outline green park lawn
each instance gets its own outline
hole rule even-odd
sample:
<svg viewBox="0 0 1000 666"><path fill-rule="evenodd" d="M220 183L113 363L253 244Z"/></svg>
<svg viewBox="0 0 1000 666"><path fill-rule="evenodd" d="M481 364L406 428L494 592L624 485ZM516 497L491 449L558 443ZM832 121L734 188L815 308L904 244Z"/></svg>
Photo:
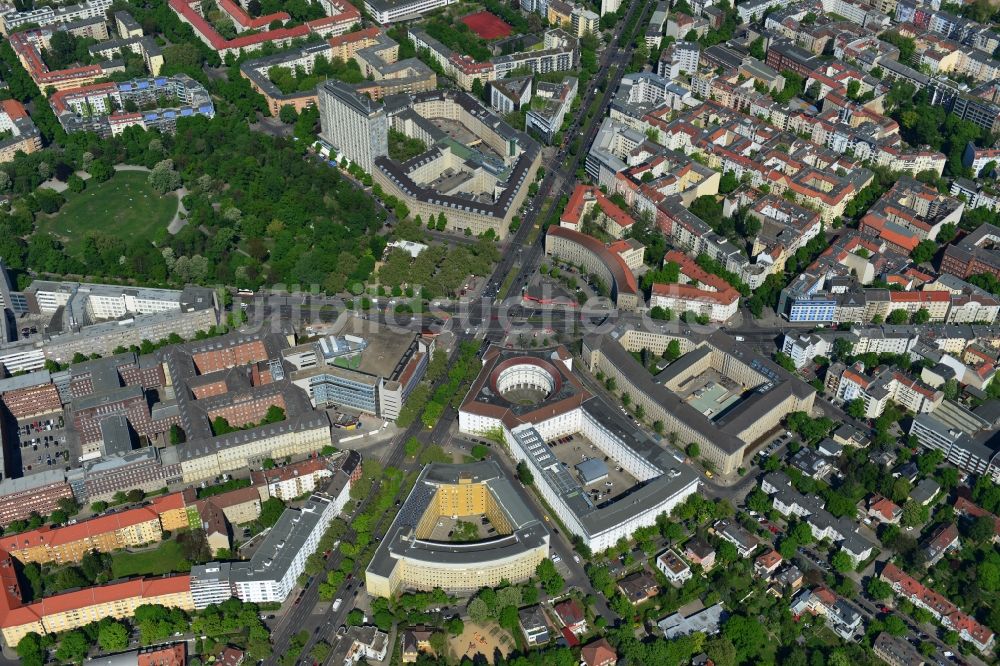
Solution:
<svg viewBox="0 0 1000 666"><path fill-rule="evenodd" d="M98 184L92 180L88 181L86 189L80 193L64 192L67 202L54 216L41 218L39 227L41 231L51 233L63 239L70 252L78 256L81 244L89 231L99 231L126 239L141 237L152 239L163 232L177 211L178 201L174 194L159 196L147 183L148 174L144 172L124 171L116 173L109 181Z"/></svg>
<svg viewBox="0 0 1000 666"><path fill-rule="evenodd" d="M137 576L166 574L180 571L186 561L180 544L175 540L169 540L161 543L158 547L140 552L117 552L112 555L112 572L115 579ZM188 562L187 569L191 568Z"/></svg>

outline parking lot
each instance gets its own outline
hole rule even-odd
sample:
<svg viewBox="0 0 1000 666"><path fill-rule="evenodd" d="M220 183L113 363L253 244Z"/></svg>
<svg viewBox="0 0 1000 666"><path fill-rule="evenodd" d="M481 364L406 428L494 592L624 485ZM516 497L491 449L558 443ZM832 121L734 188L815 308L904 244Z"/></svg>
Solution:
<svg viewBox="0 0 1000 666"><path fill-rule="evenodd" d="M65 424L62 416L22 420L17 422L17 432L22 470L25 476L69 465L71 456L64 428Z"/></svg>
<svg viewBox="0 0 1000 666"><path fill-rule="evenodd" d="M792 434L787 431L782 431L772 438L770 442L755 454L754 461L756 463L776 453L790 442L792 438Z"/></svg>
<svg viewBox="0 0 1000 666"><path fill-rule="evenodd" d="M637 480L621 468L614 459L607 456L583 435L576 433L548 442L553 453L564 465L573 477L590 495L592 501L597 504L613 500L636 485ZM608 477L586 486L575 467L586 459L598 459L607 465Z"/></svg>

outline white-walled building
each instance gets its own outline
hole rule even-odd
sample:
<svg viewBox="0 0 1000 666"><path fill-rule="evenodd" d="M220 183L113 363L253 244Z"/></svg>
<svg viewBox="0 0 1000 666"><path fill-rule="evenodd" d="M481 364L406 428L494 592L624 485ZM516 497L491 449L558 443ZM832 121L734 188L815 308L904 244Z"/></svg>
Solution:
<svg viewBox="0 0 1000 666"><path fill-rule="evenodd" d="M195 607L199 609L235 596L245 602L260 603L282 603L294 589L310 555L316 552L321 538L333 520L343 509L349 500L350 486L361 457L353 452L338 472L332 494L315 494L299 509L286 509L248 562L212 562L191 567L191 592Z"/></svg>
<svg viewBox="0 0 1000 666"><path fill-rule="evenodd" d="M800 369L809 363L817 356L829 356L832 350L832 341L814 334L804 333L786 333L783 341L782 352L789 356L795 365L796 369Z"/></svg>
<svg viewBox="0 0 1000 666"><path fill-rule="evenodd" d="M678 586L681 585L692 577L692 573L690 568L686 562L672 549L668 549L659 555L656 559L656 567L671 583Z"/></svg>
<svg viewBox="0 0 1000 666"><path fill-rule="evenodd" d="M615 545L620 538L628 538L639 528L653 525L659 513L669 513L698 489L699 477L677 457L650 440L618 411L587 392L571 371L571 357L564 347L553 350L528 352L492 349L484 356L484 369L470 390L459 413L459 428L464 433L480 435L489 432L501 432L513 458L528 465L535 479L535 487L570 532L577 535L596 553ZM583 435L595 448L597 457L606 456L638 483L634 488L619 499L598 505L553 453L548 442L572 434ZM537 404L525 408L509 402L502 396L514 388L533 390L544 396Z"/></svg>
<svg viewBox="0 0 1000 666"><path fill-rule="evenodd" d="M290 500L316 490L323 480L333 477L333 472L329 467L327 461L322 458L314 458L305 461L258 472L252 472L253 479L267 485L270 496L286 501Z"/></svg>
<svg viewBox="0 0 1000 666"><path fill-rule="evenodd" d="M373 173L375 158L388 155L388 121L382 104L356 92L350 85L329 79L317 89L317 103L320 113L321 137L337 149L339 153L358 165L368 173Z"/></svg>
<svg viewBox="0 0 1000 666"><path fill-rule="evenodd" d="M316 551L321 537L338 513L336 502L331 498L314 494L300 510L287 509L258 548L249 562L233 564L231 568L231 581L236 596L245 602L258 603L283 602L297 584L298 577L303 573L307 558Z"/></svg>

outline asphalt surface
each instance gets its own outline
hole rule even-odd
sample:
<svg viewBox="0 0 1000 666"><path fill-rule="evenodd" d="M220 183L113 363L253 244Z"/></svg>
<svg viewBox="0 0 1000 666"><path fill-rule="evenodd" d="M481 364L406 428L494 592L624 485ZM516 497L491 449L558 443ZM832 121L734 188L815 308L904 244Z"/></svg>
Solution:
<svg viewBox="0 0 1000 666"><path fill-rule="evenodd" d="M631 58L632 40L626 40L626 48L617 47L623 28L628 25L639 4L633 3L628 14L620 23L601 58L601 66L580 105L581 111L588 109L597 90L602 91L601 105L583 130L583 139L573 159L566 165L566 147L559 152L556 161L560 166L547 171L540 185L537 202L552 198L554 204L575 186L575 173L584 158L624 71L624 64ZM274 665L287 649L291 636L304 629L310 632L310 639L303 651L300 663L305 663L310 649L317 640L326 640L335 646L326 664L340 663L348 647L336 640L336 628L342 624L353 605L353 587L361 584L363 570L356 566L352 578L346 581L335 596L346 600L336 612L317 613L318 585L326 573L318 575L304 590L300 599L272 628L274 656L266 662ZM479 308L471 308L468 318L469 326L455 328L456 342L453 354L463 341L471 339L483 323L487 322L487 339L502 332L499 315L493 315L492 296L518 263L521 267L510 288L510 293L518 295L536 269L543 251L544 234L538 233L535 242L525 251L524 246L539 221L542 206L532 205L484 288L484 298ZM402 443L415 435L422 443L443 442L451 425L458 416L449 406L433 429L428 431L418 421L397 437L385 464L409 472L416 468L416 463L405 461ZM553 535L553 548L569 571L573 583L588 584L581 568L573 560L573 552L565 534ZM300 296L289 296L284 303L275 303L272 297L264 308L253 308L256 317L280 318L302 308L307 301ZM314 305L336 305L336 299L324 299L311 294L308 308L317 312L320 321L333 321L336 310L328 310L326 314ZM382 537L392 521L387 514L373 532L373 539ZM340 553L334 553L327 562L326 572L340 566ZM575 136L579 130L579 117L566 132L566 136ZM644 21L638 20L633 24L633 30L640 30ZM390 315L378 313L376 318L386 322ZM647 4L641 12L646 15L653 7ZM613 616L602 600L602 610ZM363 510L368 502L367 498L358 510ZM495 456L508 463L503 456Z"/></svg>
<svg viewBox="0 0 1000 666"><path fill-rule="evenodd" d="M346 621L347 613L354 607L352 587L363 585L364 568L356 565L349 580L345 582L333 597L345 599L342 605L336 612L318 613L314 610L320 602L318 591L319 583L323 581L327 572L339 568L341 557L339 551L335 551L328 560L324 572L316 576L310 585L305 588L301 600L272 627L272 640L275 656L265 662L274 665L287 650L291 636L304 629L310 632L310 639L302 653L306 656L318 639L335 644L335 630ZM393 439L390 455L383 461L386 466L397 467L407 474L420 466L415 461L406 461L403 444L409 437L416 437L424 444L441 441L446 438L449 425L458 415L449 406L435 427L428 431L419 420ZM384 516L371 532L373 541L382 539L390 525L393 517L391 513ZM472 336L463 334L456 337L453 353L457 353L458 346ZM336 663L335 659L345 646L337 644L327 663ZM357 512L364 511L375 494L374 488L370 496L363 501ZM348 531L341 539L349 542L354 532ZM443 377L432 386L432 393L443 381ZM403 499L400 491L395 499Z"/></svg>

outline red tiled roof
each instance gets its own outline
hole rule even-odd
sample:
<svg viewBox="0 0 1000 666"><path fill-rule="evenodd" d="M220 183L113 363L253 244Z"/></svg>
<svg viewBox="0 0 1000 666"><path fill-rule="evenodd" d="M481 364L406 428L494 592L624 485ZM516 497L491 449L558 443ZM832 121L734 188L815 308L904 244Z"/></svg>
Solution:
<svg viewBox="0 0 1000 666"><path fill-rule="evenodd" d="M887 498L882 497L880 499L871 504L870 509L881 516L887 521L894 519L901 509L899 506Z"/></svg>
<svg viewBox="0 0 1000 666"><path fill-rule="evenodd" d="M218 5L220 9L228 14L234 20L246 29L260 29L269 25L274 21L286 21L291 19L290 15L283 11L255 18L251 17L241 6L231 0L218 0Z"/></svg>
<svg viewBox="0 0 1000 666"><path fill-rule="evenodd" d="M20 596L5 600L9 605L5 608L0 607L0 627L12 627L35 622L46 616L131 598L153 598L166 595L182 593L190 590L190 575L178 575L155 579L136 579L119 583L90 587L49 597L23 606ZM10 555L0 550L9 559Z"/></svg>
<svg viewBox="0 0 1000 666"><path fill-rule="evenodd" d="M954 504L955 511L960 514L976 518L986 516L992 517L995 523L995 534L1000 537L1000 517L993 514L980 507L964 497L959 496L956 500Z"/></svg>
<svg viewBox="0 0 1000 666"><path fill-rule="evenodd" d="M912 600L919 600L921 604L933 609L940 615L947 618L957 631L964 629L980 643L985 644L991 640L993 632L980 624L959 609L955 605L942 595L924 585L901 570L892 563L887 563L880 576L888 582L899 587L902 595Z"/></svg>
<svg viewBox="0 0 1000 666"><path fill-rule="evenodd" d="M920 238L915 232L908 234L903 233L892 229L887 226L887 220L879 215L875 214L867 214L862 219L859 226L862 231L869 229L877 233L879 237L892 244L911 252L920 243Z"/></svg>
<svg viewBox="0 0 1000 666"><path fill-rule="evenodd" d="M185 508L186 504L183 493L179 492L175 492L166 495L155 497L152 501L152 508L159 514L172 510Z"/></svg>
<svg viewBox="0 0 1000 666"><path fill-rule="evenodd" d="M782 556L774 550L772 549L756 558L756 563L767 569L771 569L779 565L783 560Z"/></svg>
<svg viewBox="0 0 1000 666"><path fill-rule="evenodd" d="M25 108L18 100L9 99L0 101L0 106L4 112L13 120L29 117Z"/></svg>
<svg viewBox="0 0 1000 666"><path fill-rule="evenodd" d="M261 473L262 480L266 483L276 483L311 474L328 468L325 460L320 458L313 458L297 463L287 465L268 470L263 470Z"/></svg>
<svg viewBox="0 0 1000 666"><path fill-rule="evenodd" d="M922 384L915 379L913 379L900 372L894 372L893 375L894 379L901 384L919 393L929 399L934 399L937 392L928 386Z"/></svg>
<svg viewBox="0 0 1000 666"><path fill-rule="evenodd" d="M335 47L345 44L374 38L379 34L380 30L377 26L370 28L348 33L335 37L329 38L328 43Z"/></svg>
<svg viewBox="0 0 1000 666"><path fill-rule="evenodd" d="M633 295L638 295L638 287L635 277L620 255L611 251L600 241L586 234L568 228L553 226L548 229L547 233L577 243L593 253L605 264L613 276L619 293Z"/></svg>
<svg viewBox="0 0 1000 666"><path fill-rule="evenodd" d="M609 662L614 663L618 656L616 652L605 638L601 638L584 646L581 650L581 658L587 666L594 666Z"/></svg>
<svg viewBox="0 0 1000 666"><path fill-rule="evenodd" d="M194 10L189 0L169 0L169 6L186 21L217 50L240 49L244 47L274 41L294 39L307 36L313 28L339 21L351 24L360 17L360 13L353 5L347 4L340 6L341 13L334 16L308 22L292 28L280 28L244 36L240 36L228 41L220 35L209 22Z"/></svg>
<svg viewBox="0 0 1000 666"><path fill-rule="evenodd" d="M559 616L566 624L575 625L583 621L585 617L583 610L575 599L571 598L557 604L553 607Z"/></svg>
<svg viewBox="0 0 1000 666"><path fill-rule="evenodd" d="M104 91L109 94L115 91L117 87L113 82L104 82L58 91L50 98L50 103L57 114L69 110L67 99L83 96L93 92Z"/></svg>
<svg viewBox="0 0 1000 666"><path fill-rule="evenodd" d="M841 378L845 378L859 385L863 388L868 388L871 382L871 380L863 375L850 369L845 369Z"/></svg>
<svg viewBox="0 0 1000 666"><path fill-rule="evenodd" d="M571 224L579 223L583 215L583 204L587 193L591 194L605 215L614 220L617 225L623 228L629 227L634 223L634 219L626 212L613 202L596 186L577 185L562 215L560 220Z"/></svg>
<svg viewBox="0 0 1000 666"><path fill-rule="evenodd" d="M200 512L203 504L210 503L221 509L256 501L260 501L260 493L256 486L244 487L216 495L194 503Z"/></svg>
<svg viewBox="0 0 1000 666"><path fill-rule="evenodd" d="M221 653L216 663L219 666L237 666L241 664L244 658L244 653L243 651L233 647L227 646Z"/></svg>
<svg viewBox="0 0 1000 666"><path fill-rule="evenodd" d="M715 292L700 289L691 285L654 283L651 289L651 294L655 296L670 297L684 300L713 301L723 305L729 305L738 299L738 293L733 290L726 292Z"/></svg>
<svg viewBox="0 0 1000 666"><path fill-rule="evenodd" d="M149 649L139 652L137 666L185 666L186 660L186 643L176 643L175 644Z"/></svg>
<svg viewBox="0 0 1000 666"><path fill-rule="evenodd" d="M158 519L159 515L169 510L181 508L185 506L182 494L178 492L154 499L151 506L141 507L81 521L75 524L54 528L47 525L31 531L0 538L0 548L8 551L12 551L41 546L55 547Z"/></svg>
<svg viewBox="0 0 1000 666"><path fill-rule="evenodd" d="M836 603L837 599L836 594L826 587L821 586L813 590L813 594L826 606L831 607Z"/></svg>
<svg viewBox="0 0 1000 666"><path fill-rule="evenodd" d="M950 523L937 531L928 544L930 548L937 550L943 550L958 540L959 536L958 528L954 523Z"/></svg>
<svg viewBox="0 0 1000 666"><path fill-rule="evenodd" d="M901 291L890 291L889 296L890 302L907 303L946 302L950 301L951 297L950 293L946 291L935 291L930 291L909 292Z"/></svg>

